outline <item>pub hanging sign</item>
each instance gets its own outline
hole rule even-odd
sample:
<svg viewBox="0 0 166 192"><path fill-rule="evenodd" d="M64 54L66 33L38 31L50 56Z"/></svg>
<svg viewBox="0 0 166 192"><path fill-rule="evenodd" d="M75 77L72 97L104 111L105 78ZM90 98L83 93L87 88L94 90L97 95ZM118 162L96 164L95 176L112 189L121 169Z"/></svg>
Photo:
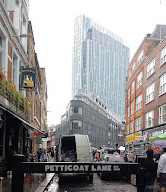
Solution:
<svg viewBox="0 0 166 192"><path fill-rule="evenodd" d="M35 89L36 87L36 68L22 68L21 73L21 88L30 89Z"/></svg>

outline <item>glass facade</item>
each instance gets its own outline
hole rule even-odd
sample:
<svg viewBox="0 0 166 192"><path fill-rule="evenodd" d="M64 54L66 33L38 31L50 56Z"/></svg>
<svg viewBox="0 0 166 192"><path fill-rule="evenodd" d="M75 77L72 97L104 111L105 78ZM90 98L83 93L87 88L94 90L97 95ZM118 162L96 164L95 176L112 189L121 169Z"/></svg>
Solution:
<svg viewBox="0 0 166 192"><path fill-rule="evenodd" d="M125 85L126 73L129 62L129 51L128 47L124 46L120 38L109 31L100 26L93 22L88 18L84 16L80 16L75 19L74 32L73 64L72 69L72 97L74 97L78 89L85 89L95 95L104 102L107 107L113 110L117 114L122 117L124 117L125 101Z"/></svg>

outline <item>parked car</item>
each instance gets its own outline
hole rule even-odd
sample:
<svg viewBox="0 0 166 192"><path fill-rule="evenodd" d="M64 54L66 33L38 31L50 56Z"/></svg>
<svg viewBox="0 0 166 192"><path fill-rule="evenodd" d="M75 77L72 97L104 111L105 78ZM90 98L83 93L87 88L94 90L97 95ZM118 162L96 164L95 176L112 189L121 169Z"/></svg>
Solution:
<svg viewBox="0 0 166 192"><path fill-rule="evenodd" d="M123 170L122 171L122 167L121 169L110 172L102 172L98 174L102 180L109 179L122 179L124 178L126 180L130 180L131 176L132 175L125 170ZM104 162L113 163L113 167L115 165L116 167L116 163L119 164L126 164L125 157L124 155L116 154L109 154L104 156L102 162ZM124 169L125 169L126 166L124 166Z"/></svg>

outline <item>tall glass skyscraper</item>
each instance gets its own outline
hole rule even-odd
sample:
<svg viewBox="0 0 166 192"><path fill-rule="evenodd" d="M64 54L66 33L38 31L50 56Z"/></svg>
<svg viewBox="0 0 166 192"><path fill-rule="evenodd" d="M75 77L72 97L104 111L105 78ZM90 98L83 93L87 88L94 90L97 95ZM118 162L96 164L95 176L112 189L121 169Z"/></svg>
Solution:
<svg viewBox="0 0 166 192"><path fill-rule="evenodd" d="M74 28L74 45L73 54L72 77L72 97L74 97L78 89L84 89L93 94L103 101L108 108L113 110L117 114L123 118L125 109L125 85L126 73L129 62L129 48L123 45L121 38L111 32L107 30L95 23L90 19L82 15L75 19Z"/></svg>

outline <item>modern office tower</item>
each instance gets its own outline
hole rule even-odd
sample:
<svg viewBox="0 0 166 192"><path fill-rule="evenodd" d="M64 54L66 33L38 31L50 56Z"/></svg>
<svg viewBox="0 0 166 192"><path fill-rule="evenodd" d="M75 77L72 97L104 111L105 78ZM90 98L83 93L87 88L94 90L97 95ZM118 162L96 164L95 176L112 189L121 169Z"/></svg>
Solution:
<svg viewBox="0 0 166 192"><path fill-rule="evenodd" d="M79 16L75 19L74 32L74 44L73 55L72 78L72 96L73 98L79 89L85 89L95 95L107 106L117 114L122 117L124 117L125 101L125 83L126 73L129 62L129 48L125 46L122 42L121 38L111 32L107 30L95 23L90 19L83 15Z"/></svg>

